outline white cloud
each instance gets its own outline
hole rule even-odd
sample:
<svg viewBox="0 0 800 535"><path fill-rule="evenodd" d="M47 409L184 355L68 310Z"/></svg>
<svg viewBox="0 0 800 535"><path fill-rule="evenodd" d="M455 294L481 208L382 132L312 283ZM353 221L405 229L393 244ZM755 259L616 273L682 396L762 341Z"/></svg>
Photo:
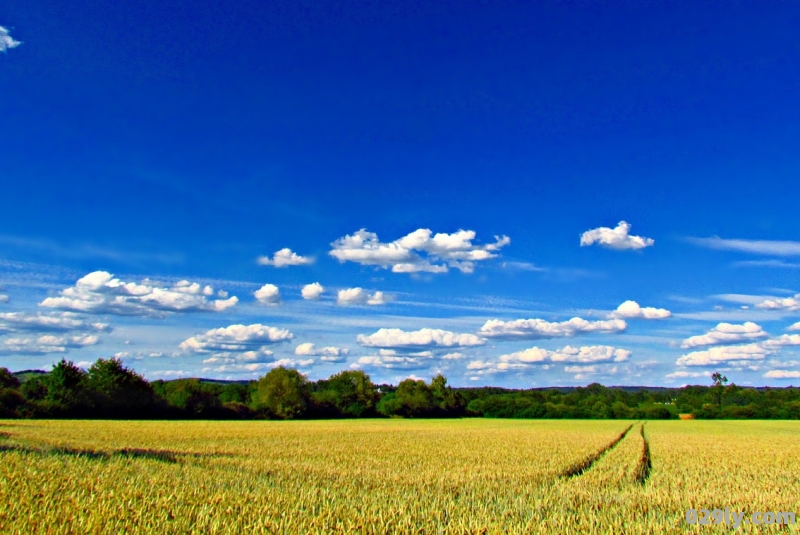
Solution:
<svg viewBox="0 0 800 535"><path fill-rule="evenodd" d="M575 317L567 321L561 322L550 322L540 319L520 319L511 321L489 320L482 326L478 334L485 337L504 339L536 339L566 337L592 333L604 334L617 333L624 331L627 327L626 321L619 319L615 319L595 321L590 321L577 317Z"/></svg>
<svg viewBox="0 0 800 535"><path fill-rule="evenodd" d="M420 369L430 365L419 357L401 356L379 355L367 356L361 357L350 367L355 369L366 368L375 368L392 369L409 370Z"/></svg>
<svg viewBox="0 0 800 535"><path fill-rule="evenodd" d="M564 370L566 373L581 374L595 374L599 371L597 366L565 366Z"/></svg>
<svg viewBox="0 0 800 535"><path fill-rule="evenodd" d="M782 298L774 298L766 299L756 304L756 308L767 310L780 310L795 311L800 310L800 294L796 294L794 297Z"/></svg>
<svg viewBox="0 0 800 535"><path fill-rule="evenodd" d="M281 295L278 287L272 284L266 284L254 293L254 297L262 304L278 304L281 300Z"/></svg>
<svg viewBox="0 0 800 535"><path fill-rule="evenodd" d="M580 243L581 246L590 246L596 244L612 249L619 250L639 250L654 245L654 239L639 236L629 235L631 224L621 220L615 228L601 227L584 232L581 236Z"/></svg>
<svg viewBox="0 0 800 535"><path fill-rule="evenodd" d="M212 329L201 335L194 336L182 342L179 346L181 350L197 353L262 351L267 346L287 341L293 338L293 334L285 329L280 329L260 324L245 325L237 324L222 328Z"/></svg>
<svg viewBox="0 0 800 535"><path fill-rule="evenodd" d="M7 303L8 303L9 299L8 295L0 294L0 304Z"/></svg>
<svg viewBox="0 0 800 535"><path fill-rule="evenodd" d="M301 294L303 299L310 300L315 300L319 299L321 295L325 290L325 289L319 282L315 282L302 287Z"/></svg>
<svg viewBox="0 0 800 535"><path fill-rule="evenodd" d="M611 315L610 317L626 319L663 319L671 316L671 311L662 308L642 307L636 302L631 300L627 300L621 304Z"/></svg>
<svg viewBox="0 0 800 535"><path fill-rule="evenodd" d="M388 348L399 349L447 347L473 347L485 344L485 340L473 334L467 333L460 334L439 329L424 328L416 331L404 331L400 329L392 329L382 328L368 336L362 334L357 337L358 343L366 347Z"/></svg>
<svg viewBox="0 0 800 535"><path fill-rule="evenodd" d="M341 305L366 304L369 305L384 305L389 301L389 297L384 292L378 291L370 293L360 287L338 290L337 299L337 303Z"/></svg>
<svg viewBox="0 0 800 535"><path fill-rule="evenodd" d="M457 352L451 352L453 353L448 353L441 356L442 361L443 360L459 360L465 358L466 354L465 356L463 353Z"/></svg>
<svg viewBox="0 0 800 535"><path fill-rule="evenodd" d="M768 349L774 349L781 348L787 346L793 346L800 345L800 335L796 334L789 335L785 334L778 337L762 342L763 346Z"/></svg>
<svg viewBox="0 0 800 535"><path fill-rule="evenodd" d="M329 346L320 348L316 348L314 343L303 343L296 346L294 353L298 356L319 356L322 362L337 363L345 362L345 356L349 353L349 349L340 348L333 346Z"/></svg>
<svg viewBox="0 0 800 535"><path fill-rule="evenodd" d="M309 265L314 263L315 259L311 257L304 257L297 254L288 248L284 248L275 252L272 259L267 256L262 256L257 259L258 265L272 266L277 268L281 268L290 266Z"/></svg>
<svg viewBox="0 0 800 535"><path fill-rule="evenodd" d="M332 248L329 254L341 262L350 261L365 265L372 265L390 269L398 273L444 273L451 267L470 274L474 269L475 262L484 261L498 256L496 251L509 244L511 239L506 236L495 236L495 242L487 245L476 245L472 243L476 236L476 232L471 230L460 230L451 234L443 233L434 234L428 229L419 229L399 239L389 243L380 242L377 234L361 229L353 234L342 237L331 244Z"/></svg>
<svg viewBox="0 0 800 535"><path fill-rule="evenodd" d="M95 335L58 336L52 335L43 335L36 338L9 338L0 342L0 355L10 355L14 354L25 355L36 355L52 353L64 353L69 349L85 347L99 343L99 337Z"/></svg>
<svg viewBox="0 0 800 535"><path fill-rule="evenodd" d="M731 344L749 341L767 337L768 335L760 326L752 322L746 322L742 324L734 324L722 322L712 329L703 335L693 336L685 340L680 347L685 348L691 348L712 345Z"/></svg>
<svg viewBox="0 0 800 535"><path fill-rule="evenodd" d="M734 266L741 267L762 267L775 268L796 269L800 269L800 263L793 263L775 259L771 259L769 260L759 260L737 261L733 263Z"/></svg>
<svg viewBox="0 0 800 535"><path fill-rule="evenodd" d="M10 49L20 46L21 42L15 40L11 37L8 29L4 27L0 26L0 52L5 52Z"/></svg>
<svg viewBox="0 0 800 535"><path fill-rule="evenodd" d="M34 331L60 332L71 331L110 331L111 327L107 323L95 322L88 323L78 318L74 313L63 313L55 315L33 314L22 312L10 312L8 313L0 313L0 333L9 332Z"/></svg>
<svg viewBox="0 0 800 535"><path fill-rule="evenodd" d="M160 316L170 312L185 312L200 311L221 312L233 306L238 302L238 298L234 296L227 299L212 299L214 292L212 286L204 286L184 280L178 282L170 286L159 285L145 278L141 284L121 281L108 272L95 271L78 280L75 286L62 290L60 297L49 297L41 302L39 306L88 313L125 315L138 316Z"/></svg>
<svg viewBox="0 0 800 535"><path fill-rule="evenodd" d="M791 331L800 330L800 322L797 322L787 328L788 331Z"/></svg>
<svg viewBox="0 0 800 535"><path fill-rule="evenodd" d="M792 370L772 370L765 373L764 376L766 378L783 379L787 379L800 378L800 371Z"/></svg>
<svg viewBox="0 0 800 535"><path fill-rule="evenodd" d="M246 351L241 353L231 352L219 352L208 358L203 360L204 364L222 363L226 364L239 363L251 364L258 363L270 363L275 361L273 352L262 347L257 350Z"/></svg>
<svg viewBox="0 0 800 535"><path fill-rule="evenodd" d="M546 369L552 364L604 364L626 362L630 357L630 351L609 346L587 346L577 347L567 346L561 349L553 351L536 347L500 356L496 361L474 360L467 365L467 370L475 370L478 375L501 373L529 369L536 366Z"/></svg>
<svg viewBox="0 0 800 535"><path fill-rule="evenodd" d="M692 237L685 239L689 242L695 245L712 249L736 251L755 254L762 254L778 256L800 256L800 242L792 241L755 240L739 239L723 239L717 236L709 238L700 238Z"/></svg>
<svg viewBox="0 0 800 535"><path fill-rule="evenodd" d="M681 378L694 378L708 376L708 372L698 372L678 371L674 372L666 375L666 378L672 378L670 379Z"/></svg>
<svg viewBox="0 0 800 535"><path fill-rule="evenodd" d="M709 366L721 364L728 364L732 362L741 362L757 360L763 360L771 352L760 344L755 343L745 345L712 347L706 350L692 352L677 359L676 364L680 366Z"/></svg>

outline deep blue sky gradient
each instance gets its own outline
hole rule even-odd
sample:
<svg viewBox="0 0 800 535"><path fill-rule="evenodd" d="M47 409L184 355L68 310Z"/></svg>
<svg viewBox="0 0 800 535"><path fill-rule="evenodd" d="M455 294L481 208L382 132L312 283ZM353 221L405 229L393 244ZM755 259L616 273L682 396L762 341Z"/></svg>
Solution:
<svg viewBox="0 0 800 535"><path fill-rule="evenodd" d="M214 279L295 286L317 280L330 287L362 286L408 295L407 300L523 299L531 310L551 310L549 319L614 308L625 299L684 312L713 311L712 295L723 294L765 295L800 291L797 268L736 267L735 262L774 257L704 249L685 242L691 236L765 240L799 240L800 156L800 5L794 2L287 2L125 1L111 3L7 0L0 8L0 22L21 45L0 54L0 259L37 265L30 271L64 269L79 276L98 269L132 277ZM417 278L335 261L327 255L331 241L365 227L389 242L421 227L440 233L472 228L484 244L498 234L512 237L501 258L469 275L456 272ZM623 220L633 224L632 233L655 238L656 246L637 252L578 247L581 232ZM319 259L313 266L279 270L256 265L255 258L284 247ZM7 311L25 303L32 311L43 295L13 289L25 278L20 269L4 283L12 297ZM547 272L502 268L503 261L532 263ZM668 372L681 349L657 354ZM526 385L526 376L496 380ZM744 380L764 383L761 370ZM790 315L771 334L798 320ZM51 355L31 362L37 367L53 360ZM402 314L431 314L410 306ZM699 335L717 322L694 326Z"/></svg>

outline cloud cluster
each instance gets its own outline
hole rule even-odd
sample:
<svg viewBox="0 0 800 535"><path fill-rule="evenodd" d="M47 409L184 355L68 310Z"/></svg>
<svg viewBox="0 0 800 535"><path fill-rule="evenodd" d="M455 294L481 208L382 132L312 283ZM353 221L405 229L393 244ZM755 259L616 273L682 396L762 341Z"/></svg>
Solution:
<svg viewBox="0 0 800 535"><path fill-rule="evenodd" d="M470 230L460 230L451 234L443 233L433 234L430 229L419 229L390 243L381 242L376 234L362 229L353 234L342 237L332 243L332 250L328 253L341 262L352 261L360 264L388 268L397 273L446 273L451 267L466 273L474 272L475 263L497 257L497 251L511 242L507 236L495 236L495 242L484 245L472 244L477 232Z"/></svg>
<svg viewBox="0 0 800 535"><path fill-rule="evenodd" d="M41 302L39 306L86 313L137 316L160 316L172 312L221 312L234 306L238 301L237 297L213 299L214 291L211 286L204 286L184 280L169 286L159 285L145 278L142 283L124 282L105 271L95 271L79 279L75 285L60 292L60 296L47 298ZM218 296L227 295L219 291Z"/></svg>
<svg viewBox="0 0 800 535"><path fill-rule="evenodd" d="M305 285L301 290L301 294L303 299L308 300L318 300L324 292L325 288L318 282L316 282L309 284Z"/></svg>
<svg viewBox="0 0 800 535"><path fill-rule="evenodd" d="M671 316L671 311L662 308L642 307L636 302L631 300L627 300L621 304L610 316L614 318L627 319L663 319Z"/></svg>
<svg viewBox="0 0 800 535"><path fill-rule="evenodd" d="M607 346L598 345L577 347L568 346L554 351L536 347L500 356L496 361L488 361L474 360L468 364L467 369L472 370L479 375L529 369L534 366L557 364L600 364L626 362L630 357L631 351Z"/></svg>
<svg viewBox="0 0 800 535"><path fill-rule="evenodd" d="M111 330L110 324L99 322L87 322L70 313L64 313L52 315L47 315L39 313L33 314L22 312L0 313L0 333L29 331L44 332L89 331L96 331L107 332Z"/></svg>
<svg viewBox="0 0 800 535"><path fill-rule="evenodd" d="M0 52L5 52L10 49L20 46L21 42L15 40L11 37L8 29L4 27L0 26Z"/></svg>
<svg viewBox="0 0 800 535"><path fill-rule="evenodd" d="M559 322L551 322L541 319L520 319L511 321L489 320L482 326L478 333L481 336L489 338L506 339L540 339L564 337L570 337L578 335L594 333L601 334L621 333L628 327L624 320L616 318L607 320L591 321L576 317L567 321Z"/></svg>
<svg viewBox="0 0 800 535"><path fill-rule="evenodd" d="M262 256L257 259L258 265L271 266L281 268L292 266L307 265L313 264L315 259L311 257L304 257L297 254L288 248L283 248L282 250L276 251L271 259L267 256Z"/></svg>
<svg viewBox="0 0 800 535"><path fill-rule="evenodd" d="M314 343L303 343L296 346L294 353L298 356L318 356L322 362L335 363L340 363L345 361L345 356L349 353L348 349L339 348L334 346L329 346L320 348L316 348Z"/></svg>
<svg viewBox="0 0 800 535"><path fill-rule="evenodd" d="M390 349L411 349L465 347L472 347L484 345L486 341L478 336L470 333L456 333L439 329L424 328L416 331L404 331L400 329L392 329L382 328L369 336L361 334L357 338L358 343L365 347L370 347Z"/></svg>
<svg viewBox="0 0 800 535"><path fill-rule="evenodd" d="M797 294L792 297L784 298L778 298L766 299L756 304L756 308L768 310L796 311L800 310L800 294Z"/></svg>
<svg viewBox="0 0 800 535"><path fill-rule="evenodd" d="M383 305L385 304L390 300L384 292L378 291L371 293L359 287L355 287L338 291L337 298L337 303L341 305L355 305L360 304L373 305Z"/></svg>
<svg viewBox="0 0 800 535"><path fill-rule="evenodd" d="M55 315L33 314L22 312L0 313L0 333L12 336L0 341L0 355L36 355L52 353L64 353L71 349L98 344L100 340L96 333L110 331L111 327L107 323L95 322L85 322L71 313L63 313Z"/></svg>
<svg viewBox="0 0 800 535"><path fill-rule="evenodd" d="M581 235L580 242L580 246L590 246L596 244L608 248L616 250L639 250L654 245L654 239L628 234L631 228L630 224L624 221L620 221L616 228L602 227L586 231Z"/></svg>
<svg viewBox="0 0 800 535"><path fill-rule="evenodd" d="M424 358L411 356L388 354L373 355L360 357L355 363L350 366L354 369L371 368L377 368L393 370L413 370L425 368L430 364Z"/></svg>
<svg viewBox="0 0 800 535"><path fill-rule="evenodd" d="M746 322L742 324L734 324L722 322L712 329L703 335L693 336L683 341L681 348L692 348L713 345L733 344L765 338L769 335L762 328L762 327L752 322Z"/></svg>
<svg viewBox="0 0 800 535"><path fill-rule="evenodd" d="M276 304L280 303L281 299L279 288L272 284L265 284L253 294L260 304Z"/></svg>
<svg viewBox="0 0 800 535"><path fill-rule="evenodd" d="M99 337L96 335L82 334L76 335L43 335L36 337L18 337L8 338L0 342L0 355L37 355L53 353L65 353L69 349L85 347L99 343Z"/></svg>
<svg viewBox="0 0 800 535"><path fill-rule="evenodd" d="M710 366L714 365L742 363L750 361L758 361L762 360L772 352L761 344L753 343L744 345L711 347L705 350L692 352L677 359L676 364L680 366Z"/></svg>
<svg viewBox="0 0 800 535"><path fill-rule="evenodd" d="M212 329L203 334L189 338L180 344L179 348L184 351L196 353L231 352L264 351L269 346L293 339L293 334L285 329L280 329L260 324L253 324L249 325L235 324L224 328Z"/></svg>

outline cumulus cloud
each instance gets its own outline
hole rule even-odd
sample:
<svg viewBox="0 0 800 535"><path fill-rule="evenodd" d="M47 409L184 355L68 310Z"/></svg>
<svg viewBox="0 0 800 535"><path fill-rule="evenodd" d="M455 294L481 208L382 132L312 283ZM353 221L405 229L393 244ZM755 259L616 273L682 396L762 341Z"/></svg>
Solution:
<svg viewBox="0 0 800 535"><path fill-rule="evenodd" d="M359 287L355 287L338 291L337 298L337 303L341 305L352 305L356 304L377 305L384 305L389 301L389 297L384 292L378 291L371 293Z"/></svg>
<svg viewBox="0 0 800 535"><path fill-rule="evenodd" d="M642 307L636 302L631 300L627 300L621 304L610 316L614 318L629 319L663 319L671 316L671 311L662 308Z"/></svg>
<svg viewBox="0 0 800 535"><path fill-rule="evenodd" d="M257 261L259 265L272 266L277 268L281 268L290 266L309 265L314 263L315 259L311 257L304 257L297 254L288 248L284 248L275 252L271 260L268 255L259 257Z"/></svg>
<svg viewBox="0 0 800 535"><path fill-rule="evenodd" d="M478 370L479 374L501 373L511 371L528 369L534 366L541 366L545 368L550 364L601 364L625 362L630 358L631 352L624 349L598 345L577 347L567 346L556 351L535 347L500 356L496 361L473 360L467 366L467 370Z"/></svg>
<svg viewBox="0 0 800 535"><path fill-rule="evenodd" d="M760 326L752 322L746 322L742 324L734 324L722 322L705 334L691 337L686 339L681 346L683 348L692 348L713 345L734 344L767 337L768 335Z"/></svg>
<svg viewBox="0 0 800 535"><path fill-rule="evenodd" d="M362 334L357 337L358 343L365 347L370 347L394 349L469 347L484 345L486 341L478 336L468 333L456 333L439 329L424 328L416 331L404 331L400 329L392 329L382 328L368 336Z"/></svg>
<svg viewBox="0 0 800 535"><path fill-rule="evenodd" d="M685 240L695 245L712 249L721 250L737 251L754 254L761 254L777 256L800 256L800 242L792 241L758 240L736 239L725 239L715 236L716 237L704 238L690 237Z"/></svg>
<svg viewBox="0 0 800 535"><path fill-rule="evenodd" d="M764 378L783 379L787 379L800 378L800 371L792 370L772 370L765 373Z"/></svg>
<svg viewBox="0 0 800 535"><path fill-rule="evenodd" d="M692 352L677 359L676 364L680 366L710 366L735 362L757 361L762 360L772 352L758 343L752 343L746 345L724 346L712 347L706 350Z"/></svg>
<svg viewBox="0 0 800 535"><path fill-rule="evenodd" d="M797 322L787 328L788 331L791 331L800 330L800 322Z"/></svg>
<svg viewBox="0 0 800 535"><path fill-rule="evenodd" d="M654 245L654 239L628 234L631 228L630 224L621 220L615 228L601 227L584 232L581 236L580 243L581 246L590 246L596 244L608 248L618 250L639 250Z"/></svg>
<svg viewBox="0 0 800 535"><path fill-rule="evenodd" d="M294 353L298 356L318 356L322 362L339 363L345 361L345 356L349 353L349 349L340 348L333 346L329 346L320 348L316 348L314 343L303 343L296 346Z"/></svg>
<svg viewBox="0 0 800 535"><path fill-rule="evenodd" d="M325 289L320 283L315 282L302 287L301 294L304 300L318 300L324 291Z"/></svg>
<svg viewBox="0 0 800 535"><path fill-rule="evenodd" d="M189 338L180 344L180 349L184 351L198 353L225 352L236 352L259 351L268 346L288 341L293 338L293 334L285 329L280 329L260 324L245 325L235 324L224 328L212 329L203 334Z"/></svg>
<svg viewBox="0 0 800 535"><path fill-rule="evenodd" d="M8 29L4 27L0 26L0 52L5 52L10 49L20 46L21 42L15 40L11 37Z"/></svg>
<svg viewBox="0 0 800 535"><path fill-rule="evenodd" d="M590 321L577 317L575 317L567 321L561 322L551 322L541 319L520 319L511 321L489 320L482 326L478 334L483 337L503 339L539 339L577 336L575 335L595 333L602 334L620 333L628 327L625 321L617 318L613 319L596 321Z"/></svg>
<svg viewBox="0 0 800 535"><path fill-rule="evenodd" d="M360 264L389 268L396 273L446 273L450 267L466 273L474 272L475 263L497 257L497 251L511 242L507 236L495 236L495 242L484 245L472 244L477 232L470 230L460 230L451 234L443 233L433 234L430 229L419 229L390 243L382 243L376 234L362 229L353 234L342 237L332 243L332 249L329 254L341 262L352 261Z"/></svg>
<svg viewBox="0 0 800 535"><path fill-rule="evenodd" d="M272 284L266 284L254 293L254 297L262 304L278 304L281 300L281 295L278 287Z"/></svg>
<svg viewBox="0 0 800 535"><path fill-rule="evenodd" d="M86 313L140 316L160 316L172 312L191 312L196 311L221 312L233 306L238 302L238 298L234 296L227 299L213 299L214 291L211 286L204 286L184 280L178 282L170 286L160 285L146 279L139 283L121 281L106 271L95 271L79 279L75 286L61 291L59 297L49 297L41 302L39 306Z"/></svg>
<svg viewBox="0 0 800 535"><path fill-rule="evenodd" d="M785 334L778 337L762 342L762 344L765 348L772 349L778 349L787 346L793 346L800 345L800 335L795 334L789 335Z"/></svg>
<svg viewBox="0 0 800 535"><path fill-rule="evenodd" d="M773 310L796 311L800 310L800 294L796 294L795 296L786 298L774 298L766 299L755 304L757 308L767 310Z"/></svg>

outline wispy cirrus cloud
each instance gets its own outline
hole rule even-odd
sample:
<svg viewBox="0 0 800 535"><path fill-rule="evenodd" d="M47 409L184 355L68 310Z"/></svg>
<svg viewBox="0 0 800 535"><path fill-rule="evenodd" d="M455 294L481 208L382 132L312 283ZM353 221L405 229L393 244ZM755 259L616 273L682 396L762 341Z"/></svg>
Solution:
<svg viewBox="0 0 800 535"><path fill-rule="evenodd" d="M800 242L796 241L764 240L736 239L724 239L717 236L708 238L690 237L685 238L686 242L702 247L718 250L737 251L752 254L760 254L776 256L800 256Z"/></svg>

